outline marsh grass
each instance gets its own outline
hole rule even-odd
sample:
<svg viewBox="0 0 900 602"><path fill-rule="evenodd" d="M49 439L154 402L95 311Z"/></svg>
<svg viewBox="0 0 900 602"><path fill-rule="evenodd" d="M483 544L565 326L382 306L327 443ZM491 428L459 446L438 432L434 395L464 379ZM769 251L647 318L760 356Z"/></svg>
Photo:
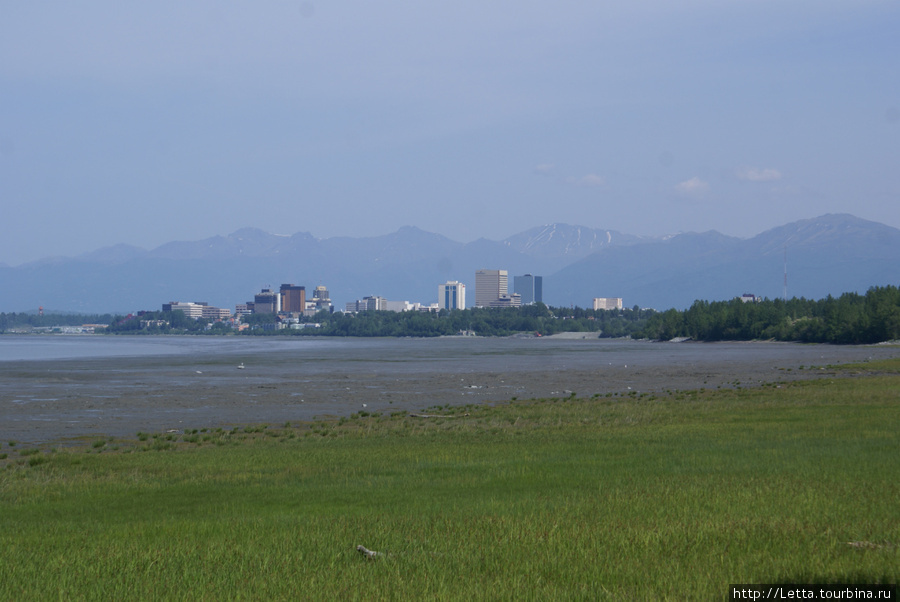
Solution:
<svg viewBox="0 0 900 602"><path fill-rule="evenodd" d="M900 459L899 364L893 362L868 375L854 367L852 376L753 388L580 399L568 394L560 398L429 409L442 418L413 418L403 411L381 416L358 414L342 419L155 434L86 456L70 449L24 457L11 453L0 476L0 599L237 599L549 599L724 599L729 583L788 581L897 582L900 575ZM354 549L360 544L383 554L369 561Z"/></svg>

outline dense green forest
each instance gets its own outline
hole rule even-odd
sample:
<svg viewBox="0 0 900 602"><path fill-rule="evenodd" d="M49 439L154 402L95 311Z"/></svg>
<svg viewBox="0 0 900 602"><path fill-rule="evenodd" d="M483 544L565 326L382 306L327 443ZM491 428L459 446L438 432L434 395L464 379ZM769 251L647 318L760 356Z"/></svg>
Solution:
<svg viewBox="0 0 900 602"><path fill-rule="evenodd" d="M213 323L207 319L193 319L188 317L181 311L175 311L169 312L158 311L154 312L141 312L137 315L132 315L125 317L120 316L111 321L105 332L119 334L222 334L231 332L231 326L226 322Z"/></svg>
<svg viewBox="0 0 900 602"><path fill-rule="evenodd" d="M551 308L539 303L519 308L497 309L479 308L434 312L409 312L369 311L353 314L322 312L307 320L318 327L275 329L276 318L275 314L254 314L241 319L251 327L239 334L246 335L351 336L371 337L388 336L432 337L458 334L464 330L482 336L504 336L524 332L546 335L562 332L588 332L607 337L623 337L632 335L653 311L636 308L622 310L596 311L577 308ZM146 312L130 319L115 319L110 326L108 332L126 334L191 333L220 334L231 330L225 322L209 325L207 320L192 320L184 317L183 312ZM156 325L155 321L169 321L166 325Z"/></svg>
<svg viewBox="0 0 900 602"><path fill-rule="evenodd" d="M49 313L41 315L37 313L12 313L0 313L0 333L16 329L24 329L49 328L67 326L80 326L84 324L108 324L115 318L110 314L83 314Z"/></svg>
<svg viewBox="0 0 900 602"><path fill-rule="evenodd" d="M900 339L900 289L894 286L871 287L865 295L846 293L837 298L831 296L817 301L802 298L787 300L766 300L745 303L738 299L719 302L696 301L687 311L670 310L651 315L635 333L635 337L668 340L679 336L704 341L775 339L773 340L845 344L864 344Z"/></svg>
<svg viewBox="0 0 900 602"><path fill-rule="evenodd" d="M472 332L481 336L505 336L517 333L531 333L547 335L563 332L590 332L606 337L630 336L653 311L634 309L603 311L584 310L579 308L553 308L539 303L518 308L492 309L486 308L433 312L406 312L402 313L382 311L362 312L358 314L320 313L313 320L322 326L314 329L304 329L304 334L335 336L429 336L453 335L463 332Z"/></svg>

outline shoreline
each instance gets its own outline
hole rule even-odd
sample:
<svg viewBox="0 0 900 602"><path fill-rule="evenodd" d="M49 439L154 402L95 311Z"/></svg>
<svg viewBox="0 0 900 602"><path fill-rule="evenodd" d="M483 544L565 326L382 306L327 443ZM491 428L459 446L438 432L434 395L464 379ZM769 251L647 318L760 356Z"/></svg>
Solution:
<svg viewBox="0 0 900 602"><path fill-rule="evenodd" d="M761 342L713 343L690 345L592 339L481 339L462 337L455 339L366 340L358 344L249 346L245 348L206 348L177 355L163 354L142 356L0 362L0 442L16 441L25 444L41 444L90 437L125 437L144 432L254 424L277 424L349 415L364 409L369 412L422 411L428 407L567 396L573 392L578 396L757 386L768 383L818 378L831 373L823 367L900 356L900 346L846 346Z"/></svg>

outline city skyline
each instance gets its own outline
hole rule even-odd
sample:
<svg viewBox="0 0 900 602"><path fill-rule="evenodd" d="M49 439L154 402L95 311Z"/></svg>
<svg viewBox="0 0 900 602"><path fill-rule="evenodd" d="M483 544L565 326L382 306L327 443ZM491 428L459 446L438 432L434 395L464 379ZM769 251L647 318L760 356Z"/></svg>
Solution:
<svg viewBox="0 0 900 602"><path fill-rule="evenodd" d="M475 272L476 300L474 305L467 305L466 284L457 280L449 280L438 285L437 302L427 301L392 300L377 293L344 303L345 309L336 309L328 297L328 289L323 285L315 285L313 296L306 297L306 286L289 283L282 284L277 290L271 286L263 287L254 296L254 300L236 304L233 314L226 308L210 305L208 301L170 301L162 304L162 311L184 310L186 316L193 318L201 317L219 319L233 318L238 319L243 315L259 313L274 314L303 314L309 318L320 310L354 312L370 310L399 311L432 311L462 309L473 307L493 307L510 306L515 307L542 301L540 294L542 277L526 274L515 279L530 279L533 292L526 302L519 293L508 294L506 286L507 270L479 270ZM483 305L478 305L478 286L481 282ZM499 299L503 305L496 304Z"/></svg>

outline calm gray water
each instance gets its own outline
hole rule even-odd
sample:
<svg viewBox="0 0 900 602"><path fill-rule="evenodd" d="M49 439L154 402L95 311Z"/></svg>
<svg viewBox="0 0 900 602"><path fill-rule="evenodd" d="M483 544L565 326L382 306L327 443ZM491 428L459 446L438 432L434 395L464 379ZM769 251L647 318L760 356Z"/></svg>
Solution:
<svg viewBox="0 0 900 602"><path fill-rule="evenodd" d="M538 358L536 366L579 364L581 359L594 364L600 355L611 363L626 363L629 358L649 365L672 364L688 365L714 360L724 362L752 362L762 357L787 361L798 360L811 364L857 361L893 354L895 348L887 346L846 346L812 345L761 342L747 343L654 343L623 339L505 338L450 337L425 339L405 338L342 338L163 336L43 335L0 335L0 362L83 359L146 358L166 356L180 356L184 358L207 358L219 356L273 356L336 361L390 362L398 358L411 365L439 360L452 364L466 364L485 369L510 369L516 366L492 366L484 363L491 358L515 358L528 364L527 357Z"/></svg>
<svg viewBox="0 0 900 602"><path fill-rule="evenodd" d="M190 355L242 353L303 347L340 346L340 341L302 340L267 337L136 336L79 335L2 335L0 339L0 362L12 361L161 356L166 355Z"/></svg>

